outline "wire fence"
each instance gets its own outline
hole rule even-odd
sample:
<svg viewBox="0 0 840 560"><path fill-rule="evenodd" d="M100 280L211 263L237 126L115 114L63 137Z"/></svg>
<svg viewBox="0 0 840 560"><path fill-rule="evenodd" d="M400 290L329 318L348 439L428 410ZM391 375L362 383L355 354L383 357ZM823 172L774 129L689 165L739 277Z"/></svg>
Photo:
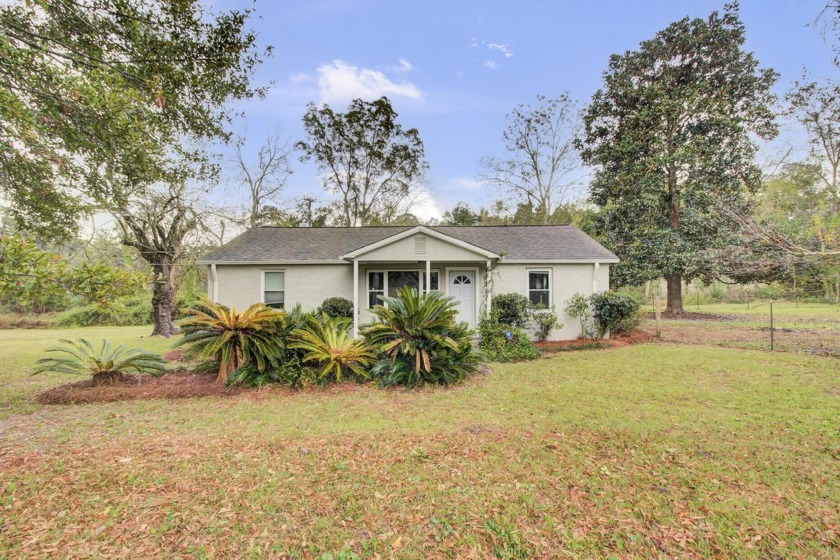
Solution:
<svg viewBox="0 0 840 560"><path fill-rule="evenodd" d="M661 316L657 322L655 310L655 301L651 298L645 307L645 317L642 322L642 329L652 334L658 334L661 340L684 343L706 344L773 351L800 352L840 357L840 305L827 303L807 303L803 302L762 300L739 303L699 303L686 305L686 314L678 317ZM660 311L665 309L660 299Z"/></svg>

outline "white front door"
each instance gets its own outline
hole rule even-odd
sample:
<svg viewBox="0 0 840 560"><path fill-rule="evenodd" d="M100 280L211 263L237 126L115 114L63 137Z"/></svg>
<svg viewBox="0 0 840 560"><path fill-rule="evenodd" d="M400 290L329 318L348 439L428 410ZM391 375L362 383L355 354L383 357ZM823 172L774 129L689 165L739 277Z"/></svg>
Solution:
<svg viewBox="0 0 840 560"><path fill-rule="evenodd" d="M458 311L457 320L467 322L471 328L476 328L476 274L474 270L449 270L449 295L454 298L458 306Z"/></svg>

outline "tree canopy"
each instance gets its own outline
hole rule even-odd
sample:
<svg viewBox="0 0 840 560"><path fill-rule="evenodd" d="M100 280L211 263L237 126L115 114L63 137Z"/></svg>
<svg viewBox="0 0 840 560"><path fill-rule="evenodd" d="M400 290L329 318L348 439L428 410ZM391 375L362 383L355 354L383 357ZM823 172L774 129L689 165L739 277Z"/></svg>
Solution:
<svg viewBox="0 0 840 560"><path fill-rule="evenodd" d="M397 115L386 96L371 102L355 98L344 113L336 112L326 104L319 108L311 102L303 120L308 139L295 144L303 152L302 161L314 159L323 174L325 189L339 196L339 223L346 226L367 225L381 221L383 217L405 215L411 208L396 209L400 201L412 199L408 195L427 166L424 160L424 147L416 128L405 129L397 122Z"/></svg>
<svg viewBox="0 0 840 560"><path fill-rule="evenodd" d="M113 201L122 202L147 184L170 180L173 174L206 173L212 168L201 143L229 137L226 126L232 117L226 102L263 93L251 84L252 69L261 61L254 34L246 28L251 10L209 14L200 0L99 0L92 2L57 0L49 2L4 3L0 8L0 67L5 80L0 88L0 189L9 198L13 215L23 228L49 238L70 236L83 213L108 206Z"/></svg>
<svg viewBox="0 0 840 560"><path fill-rule="evenodd" d="M736 5L727 5L723 13L714 12L706 19L685 19L675 22L633 51L611 57L602 88L596 92L584 115L584 134L580 142L584 161L598 168L591 186L591 199L603 208L598 230L608 246L623 259L613 270L615 285L636 284L664 276L668 283L668 310L672 313L682 313L681 283L695 278L712 279L719 272L706 250L726 242L717 205L722 201L741 207L744 193L760 188L761 174L754 161L757 147L751 135L770 140L777 133L772 106L775 99L770 89L778 75L771 69L761 68L753 55L744 51L745 33Z"/></svg>

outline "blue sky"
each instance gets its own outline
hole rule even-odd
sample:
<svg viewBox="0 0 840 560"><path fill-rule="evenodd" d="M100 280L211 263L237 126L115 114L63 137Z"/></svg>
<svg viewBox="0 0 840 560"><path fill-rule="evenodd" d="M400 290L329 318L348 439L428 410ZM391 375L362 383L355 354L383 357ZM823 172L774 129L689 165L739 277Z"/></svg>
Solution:
<svg viewBox="0 0 840 560"><path fill-rule="evenodd" d="M326 103L341 111L351 98L389 96L403 126L419 128L430 168L424 181L432 199L419 213L426 217L436 215L463 200L475 206L499 199L499 192L476 181L480 158L486 155L501 155L505 117L518 103L532 103L537 95L555 96L567 90L583 107L599 86L610 55L632 49L672 22L686 16L705 17L713 10L722 10L724 2L703 0L574 2L522 0L518 2L437 0L257 0L255 7L260 19L253 22L263 44L274 45L274 54L256 72L257 83L273 83L266 99L243 104L246 116L234 129L246 138L249 150L254 151L268 133L279 128L292 142L303 138L301 120L308 102ZM771 66L781 74L776 90L781 95L802 73L803 65L815 76L837 75L830 49L812 26L825 0L753 0L741 2L741 17L747 28L747 48L755 53L762 66ZM326 201L314 163L300 163L295 153L286 198L309 194ZM215 9L251 6L249 1L217 0ZM226 191L231 203L236 196L232 185ZM784 138L796 133L786 129Z"/></svg>

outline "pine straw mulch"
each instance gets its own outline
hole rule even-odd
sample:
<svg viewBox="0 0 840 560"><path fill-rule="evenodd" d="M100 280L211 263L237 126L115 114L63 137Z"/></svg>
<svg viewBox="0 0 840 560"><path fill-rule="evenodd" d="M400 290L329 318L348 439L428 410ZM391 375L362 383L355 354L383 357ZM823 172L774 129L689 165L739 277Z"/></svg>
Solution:
<svg viewBox="0 0 840 560"><path fill-rule="evenodd" d="M84 404L130 400L174 399L206 397L230 397L263 398L269 393L295 394L301 391L287 386L275 385L260 388L238 387L227 387L216 382L215 374L197 373L181 369L156 378L146 375L125 375L122 381L95 386L90 380L86 380L59 386L40 393L35 400L42 404ZM366 386L351 382L343 382L322 387L317 385L307 389L324 393L340 393L362 389ZM493 373L489 366L481 365L478 372L479 376ZM394 391L411 390L396 387L389 389Z"/></svg>
<svg viewBox="0 0 840 560"><path fill-rule="evenodd" d="M243 388L228 388L216 382L213 374L200 374L182 370L169 373L157 378L146 375L125 375L121 381L96 386L89 380L66 384L48 390L36 396L36 401L43 404L79 404L128 400L175 399L196 397L229 396L243 392Z"/></svg>
<svg viewBox="0 0 840 560"><path fill-rule="evenodd" d="M646 343L656 341L655 335L637 330L630 333L625 333L614 335L607 339L596 340L584 338L578 338L573 340L553 341L538 341L534 343L540 352L545 353L568 351L596 349L615 348L625 347L633 344Z"/></svg>

